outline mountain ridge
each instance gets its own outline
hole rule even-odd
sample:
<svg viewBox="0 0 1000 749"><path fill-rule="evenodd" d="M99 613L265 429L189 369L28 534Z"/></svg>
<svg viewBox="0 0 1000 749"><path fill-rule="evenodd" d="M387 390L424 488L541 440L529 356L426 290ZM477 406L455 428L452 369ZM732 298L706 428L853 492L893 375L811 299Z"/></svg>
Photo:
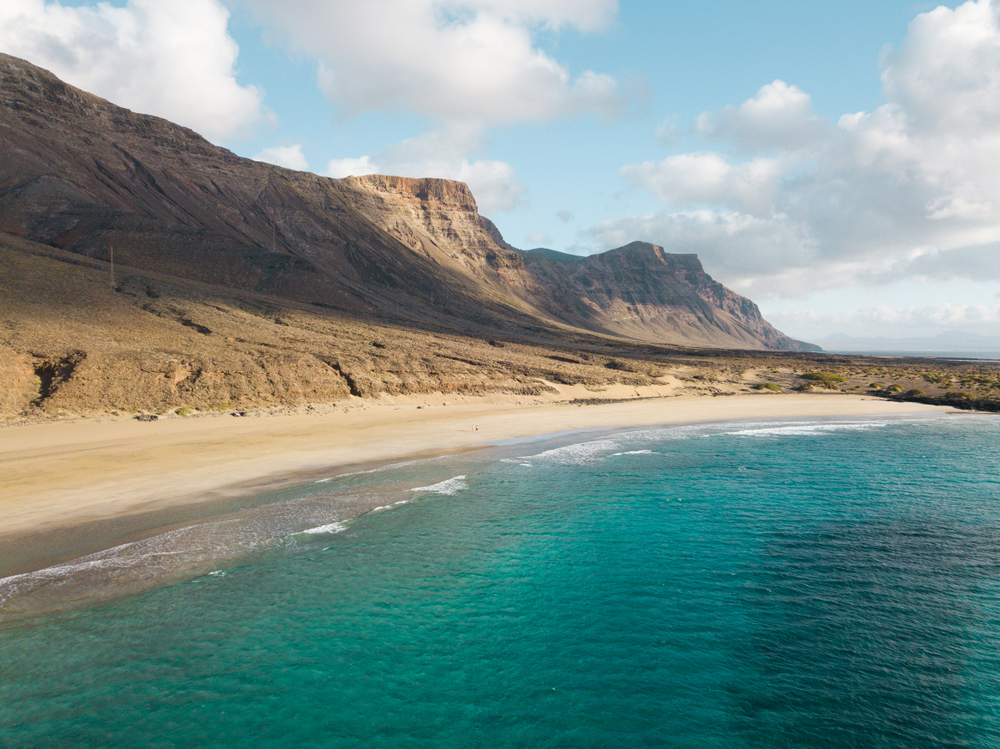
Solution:
<svg viewBox="0 0 1000 749"><path fill-rule="evenodd" d="M0 231L101 260L109 259L113 248L117 262L197 281L266 294L355 313L398 314L415 324L449 322L458 329L546 331L559 337L575 330L665 344L780 350L816 350L782 334L763 320L756 305L711 279L694 256L672 255L654 244L635 243L569 264L513 248L478 210L469 187L456 181L372 175L339 180L255 162L213 145L193 131L159 118L135 113L73 87L26 61L0 54Z"/></svg>

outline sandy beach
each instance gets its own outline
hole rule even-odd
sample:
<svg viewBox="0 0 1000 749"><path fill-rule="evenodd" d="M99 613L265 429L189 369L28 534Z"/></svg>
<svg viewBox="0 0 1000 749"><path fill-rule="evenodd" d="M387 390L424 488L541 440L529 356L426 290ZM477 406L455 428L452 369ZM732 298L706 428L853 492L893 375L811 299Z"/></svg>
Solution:
<svg viewBox="0 0 1000 749"><path fill-rule="evenodd" d="M152 422L123 421L52 423L0 429L0 550L0 575L23 571L145 535L164 525L226 511L239 499L272 488L311 480L319 470L420 456L430 456L479 448L500 442L576 430L766 418L860 416L944 412L944 408L846 395L818 394L645 398L616 403L577 405L566 401L596 394L562 386L558 402L519 403L514 400L449 402L446 397L372 401L311 413L161 420ZM599 394L608 399L637 394L633 388ZM99 533L81 530L98 523Z"/></svg>

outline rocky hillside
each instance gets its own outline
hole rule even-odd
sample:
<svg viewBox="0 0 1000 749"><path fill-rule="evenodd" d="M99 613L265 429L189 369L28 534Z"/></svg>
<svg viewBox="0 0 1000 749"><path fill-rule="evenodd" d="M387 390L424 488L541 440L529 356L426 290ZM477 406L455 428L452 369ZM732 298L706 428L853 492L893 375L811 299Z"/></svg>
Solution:
<svg viewBox="0 0 1000 749"><path fill-rule="evenodd" d="M537 253L523 253L507 245L491 222L480 216L467 186L446 180L371 176L336 180L243 159L166 120L131 112L66 84L48 72L16 58L0 54L0 231L100 261L114 260L120 266L360 315L375 315L423 328L431 326L479 336L519 332L564 339L576 330L662 343L764 349L800 349L805 346L782 335L762 320L755 305L711 280L694 257L670 255L657 246L637 243L594 257L568 261Z"/></svg>
<svg viewBox="0 0 1000 749"><path fill-rule="evenodd" d="M29 419L134 414L183 416L331 404L357 408L363 399L383 396L437 406L457 403L467 396L524 399L552 396L552 384L583 386L589 400L601 400L612 385L677 387L677 394L720 394L733 391L750 392L760 377L772 378L794 366L817 367L796 359L817 354L679 349L579 333L571 342L524 334L487 338L403 324L370 313L352 314L255 293L183 280L170 275L118 266L115 286L111 286L108 263L0 233L0 379L0 425Z"/></svg>
<svg viewBox="0 0 1000 749"><path fill-rule="evenodd" d="M635 241L627 246L589 257L577 257L551 251L525 253L528 269L545 290L535 302L556 317L577 326L640 340L689 345L712 346L724 341L729 347L789 350L818 349L788 338L763 320L757 305L715 281L706 273L696 255L668 254L661 246Z"/></svg>

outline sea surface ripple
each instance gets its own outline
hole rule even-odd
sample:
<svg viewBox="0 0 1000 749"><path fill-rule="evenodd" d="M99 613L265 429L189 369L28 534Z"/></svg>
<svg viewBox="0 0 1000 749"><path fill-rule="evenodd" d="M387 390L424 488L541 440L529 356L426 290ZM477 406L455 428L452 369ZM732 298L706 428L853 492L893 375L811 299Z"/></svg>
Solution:
<svg viewBox="0 0 1000 749"><path fill-rule="evenodd" d="M998 747L1000 739L1000 420L960 418L763 422L641 431L516 446L492 454L402 465L392 471L329 479L322 491L373 492L387 482L386 510L342 523L316 493L275 503L283 524L256 510L251 528L280 527L282 542L206 576L96 607L37 618L0 630L0 745L7 747L642 747Z"/></svg>

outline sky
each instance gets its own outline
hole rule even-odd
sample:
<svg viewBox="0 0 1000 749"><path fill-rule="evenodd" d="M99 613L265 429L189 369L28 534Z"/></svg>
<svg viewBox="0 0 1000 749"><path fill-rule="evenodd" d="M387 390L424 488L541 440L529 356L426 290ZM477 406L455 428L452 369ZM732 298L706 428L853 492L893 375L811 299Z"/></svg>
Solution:
<svg viewBox="0 0 1000 749"><path fill-rule="evenodd" d="M818 342L829 335L908 337L958 331L995 336L1000 328L1000 0L935 5L891 0L773 0L768 2L635 0L121 0L110 1L0 0L0 50L30 60L75 85L129 108L183 124L242 156L335 177L376 172L467 181L481 210L516 248L545 247L586 256L641 239L680 253L697 253L711 276L758 303L767 319L792 337Z"/></svg>

